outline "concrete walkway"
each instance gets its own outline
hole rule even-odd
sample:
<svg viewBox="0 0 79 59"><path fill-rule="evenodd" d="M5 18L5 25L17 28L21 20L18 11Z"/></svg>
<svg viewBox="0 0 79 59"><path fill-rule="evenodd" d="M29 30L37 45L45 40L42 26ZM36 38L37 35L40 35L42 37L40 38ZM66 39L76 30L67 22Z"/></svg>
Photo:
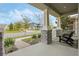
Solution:
<svg viewBox="0 0 79 59"><path fill-rule="evenodd" d="M16 39L15 44L15 45L17 49L21 49L25 47L29 46L31 45L21 40L23 39L32 37L30 36L27 37L25 37Z"/></svg>
<svg viewBox="0 0 79 59"><path fill-rule="evenodd" d="M31 38L33 36L27 36L29 37L25 37L14 39L17 41L28 38Z"/></svg>
<svg viewBox="0 0 79 59"><path fill-rule="evenodd" d="M17 40L15 43L15 45L17 49L21 49L25 47L29 46L31 45L21 40Z"/></svg>
<svg viewBox="0 0 79 59"><path fill-rule="evenodd" d="M52 44L48 45L44 43L40 43L27 47L14 52L7 55L8 56L77 56L78 54L78 49L76 49L66 46L61 45L54 42Z"/></svg>

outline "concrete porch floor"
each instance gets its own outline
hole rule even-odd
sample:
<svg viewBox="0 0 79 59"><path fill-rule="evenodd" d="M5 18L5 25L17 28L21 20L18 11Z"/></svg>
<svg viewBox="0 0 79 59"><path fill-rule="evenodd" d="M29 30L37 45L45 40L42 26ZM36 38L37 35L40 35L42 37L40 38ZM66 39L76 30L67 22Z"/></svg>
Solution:
<svg viewBox="0 0 79 59"><path fill-rule="evenodd" d="M24 48L9 54L6 56L77 56L78 54L78 49L72 48L68 46L62 45L58 43L53 42L52 44L48 45L44 43L42 43L42 42L37 44Z"/></svg>

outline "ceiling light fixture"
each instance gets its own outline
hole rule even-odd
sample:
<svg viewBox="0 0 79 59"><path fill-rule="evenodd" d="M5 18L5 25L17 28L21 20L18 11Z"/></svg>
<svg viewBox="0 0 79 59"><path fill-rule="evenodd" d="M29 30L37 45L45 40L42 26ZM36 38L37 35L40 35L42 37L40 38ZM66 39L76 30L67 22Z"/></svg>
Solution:
<svg viewBox="0 0 79 59"><path fill-rule="evenodd" d="M66 6L63 7L66 8Z"/></svg>

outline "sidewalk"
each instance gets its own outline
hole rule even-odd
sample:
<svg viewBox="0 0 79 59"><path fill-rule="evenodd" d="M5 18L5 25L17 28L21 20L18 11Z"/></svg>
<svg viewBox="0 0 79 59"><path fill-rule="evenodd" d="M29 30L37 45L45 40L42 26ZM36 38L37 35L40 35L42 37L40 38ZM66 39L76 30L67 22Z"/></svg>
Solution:
<svg viewBox="0 0 79 59"><path fill-rule="evenodd" d="M20 49L24 48L28 46L29 46L31 45L21 40L17 40L15 43L16 48Z"/></svg>
<svg viewBox="0 0 79 59"><path fill-rule="evenodd" d="M15 39L16 40L15 43L16 48L20 49L24 48L28 46L29 46L31 45L21 40L27 38L29 38L32 36L27 36L29 37L26 37Z"/></svg>

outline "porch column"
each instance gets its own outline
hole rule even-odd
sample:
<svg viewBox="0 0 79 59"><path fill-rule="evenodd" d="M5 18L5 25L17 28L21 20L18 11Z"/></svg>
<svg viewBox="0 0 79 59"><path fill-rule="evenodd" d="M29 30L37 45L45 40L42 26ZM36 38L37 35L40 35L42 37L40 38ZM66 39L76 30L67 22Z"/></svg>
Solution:
<svg viewBox="0 0 79 59"><path fill-rule="evenodd" d="M60 17L57 17L57 22L58 20L57 24L58 28L62 29L61 28L61 21Z"/></svg>
<svg viewBox="0 0 79 59"><path fill-rule="evenodd" d="M43 43L50 44L52 43L52 30L50 29L49 22L49 11L50 10L46 9L44 11L44 19L42 21L43 25L42 23L43 28L42 26L42 32L41 30L42 34L41 40Z"/></svg>
<svg viewBox="0 0 79 59"><path fill-rule="evenodd" d="M0 56L4 55L3 54L3 39L2 41L3 37L3 28L0 27Z"/></svg>
<svg viewBox="0 0 79 59"><path fill-rule="evenodd" d="M78 36L78 31L77 26L78 28L77 22L78 24L78 19L76 17L74 25L75 35L76 36Z"/></svg>
<svg viewBox="0 0 79 59"><path fill-rule="evenodd" d="M78 4L78 21L77 21L78 23L77 23L77 30L78 30L78 39L79 39L79 4ZM79 42L78 43L79 44ZM79 40L78 41L79 41ZM78 46L79 46L79 45Z"/></svg>
<svg viewBox="0 0 79 59"><path fill-rule="evenodd" d="M60 17L61 16L57 17L57 26L56 33L56 37L59 37L59 42L61 42L61 38L62 32L61 25L61 21Z"/></svg>
<svg viewBox="0 0 79 59"><path fill-rule="evenodd" d="M77 26L78 34L78 57L79 55L79 3L78 6L78 24L77 22L78 28Z"/></svg>

